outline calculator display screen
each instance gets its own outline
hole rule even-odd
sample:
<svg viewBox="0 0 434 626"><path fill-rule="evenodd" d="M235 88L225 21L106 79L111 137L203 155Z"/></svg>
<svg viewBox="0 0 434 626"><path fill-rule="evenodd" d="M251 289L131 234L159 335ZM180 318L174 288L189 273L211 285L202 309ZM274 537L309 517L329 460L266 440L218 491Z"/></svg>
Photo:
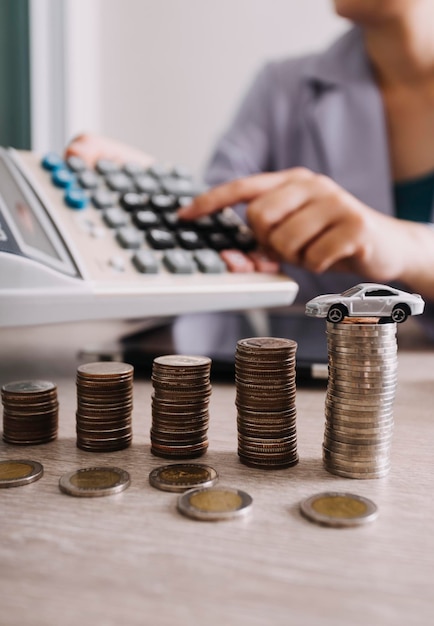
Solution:
<svg viewBox="0 0 434 626"><path fill-rule="evenodd" d="M0 193L8 209L8 212L20 234L23 241L29 247L40 251L46 255L60 261L60 257L31 206L29 201L24 194L10 173L2 159L0 159Z"/></svg>

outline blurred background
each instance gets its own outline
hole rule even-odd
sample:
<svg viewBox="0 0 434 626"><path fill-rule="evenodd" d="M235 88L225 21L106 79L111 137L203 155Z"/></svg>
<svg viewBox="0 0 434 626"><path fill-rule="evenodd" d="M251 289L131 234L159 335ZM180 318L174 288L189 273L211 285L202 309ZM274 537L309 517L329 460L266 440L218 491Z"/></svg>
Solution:
<svg viewBox="0 0 434 626"><path fill-rule="evenodd" d="M259 67L270 59L303 54L323 48L349 26L334 14L329 0L143 0L0 0L0 144L44 152L48 150L62 151L71 136L86 131L103 133L141 148L161 160L182 164L199 176L215 141L226 126Z"/></svg>

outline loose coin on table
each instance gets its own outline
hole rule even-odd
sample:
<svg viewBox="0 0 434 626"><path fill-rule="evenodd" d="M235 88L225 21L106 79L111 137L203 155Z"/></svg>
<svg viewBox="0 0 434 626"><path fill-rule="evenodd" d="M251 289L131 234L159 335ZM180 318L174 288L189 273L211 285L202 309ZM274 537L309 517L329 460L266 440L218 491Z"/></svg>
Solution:
<svg viewBox="0 0 434 626"><path fill-rule="evenodd" d="M20 486L29 484L36 481L42 477L43 473L43 467L39 462L28 460L23 460L8 460L0 461L0 488L7 488Z"/></svg>
<svg viewBox="0 0 434 626"><path fill-rule="evenodd" d="M77 470L64 475L59 479L59 487L61 491L69 495L79 497L94 497L112 495L124 491L130 484L130 476L126 471L116 467L90 467Z"/></svg>
<svg viewBox="0 0 434 626"><path fill-rule="evenodd" d="M304 517L311 521L321 525L336 527L347 527L361 525L375 520L378 515L378 510L376 505L369 499L349 493L329 492L324 492L310 497L300 503L300 510Z"/></svg>
<svg viewBox="0 0 434 626"><path fill-rule="evenodd" d="M211 521L226 520L244 516L248 514L251 510L253 501L250 495L243 491L229 487L216 487L206 488L202 487L195 489L191 489L179 497L178 502L178 510L184 515L191 518L203 521Z"/></svg>
<svg viewBox="0 0 434 626"><path fill-rule="evenodd" d="M207 465L188 463L181 463L163 466L153 469L149 475L149 481L152 486L160 490L180 493L197 487L209 487L214 485L218 479L218 474L215 469Z"/></svg>

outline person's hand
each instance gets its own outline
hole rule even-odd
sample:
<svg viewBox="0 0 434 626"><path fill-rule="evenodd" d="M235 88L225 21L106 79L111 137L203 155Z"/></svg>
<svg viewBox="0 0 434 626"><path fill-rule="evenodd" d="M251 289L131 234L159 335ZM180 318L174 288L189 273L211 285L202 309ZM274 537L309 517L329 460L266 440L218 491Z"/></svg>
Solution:
<svg viewBox="0 0 434 626"><path fill-rule="evenodd" d="M178 212L179 218L194 219L230 205L247 202L247 219L259 243L264 247L275 251L284 261L301 266L316 273L332 270L354 272L376 282L403 280L410 269L415 270L420 262L421 254L419 238L421 225L386 216L365 205L326 176L316 174L304 168L296 168L278 172L260 174L223 184L196 198L192 204ZM431 233L428 238L431 247L433 242Z"/></svg>
<svg viewBox="0 0 434 626"><path fill-rule="evenodd" d="M90 133L85 133L73 138L65 150L65 156L77 156L83 159L92 168L99 159L105 159L112 160L119 163L131 162L135 162L147 167L154 162L154 158L150 156L138 149L110 138Z"/></svg>

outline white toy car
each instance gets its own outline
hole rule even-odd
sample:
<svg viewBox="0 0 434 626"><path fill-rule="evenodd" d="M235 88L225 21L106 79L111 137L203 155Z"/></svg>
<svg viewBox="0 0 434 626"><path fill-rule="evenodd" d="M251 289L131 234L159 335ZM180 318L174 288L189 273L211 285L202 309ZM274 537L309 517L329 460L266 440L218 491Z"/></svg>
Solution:
<svg viewBox="0 0 434 626"><path fill-rule="evenodd" d="M318 296L307 302L305 311L308 316L319 317L326 317L329 322L340 323L346 316L387 318L394 322L401 323L405 321L409 315L417 315L423 313L425 302L419 294L411 294L385 285L372 283L361 283L340 294L330 294Z"/></svg>

